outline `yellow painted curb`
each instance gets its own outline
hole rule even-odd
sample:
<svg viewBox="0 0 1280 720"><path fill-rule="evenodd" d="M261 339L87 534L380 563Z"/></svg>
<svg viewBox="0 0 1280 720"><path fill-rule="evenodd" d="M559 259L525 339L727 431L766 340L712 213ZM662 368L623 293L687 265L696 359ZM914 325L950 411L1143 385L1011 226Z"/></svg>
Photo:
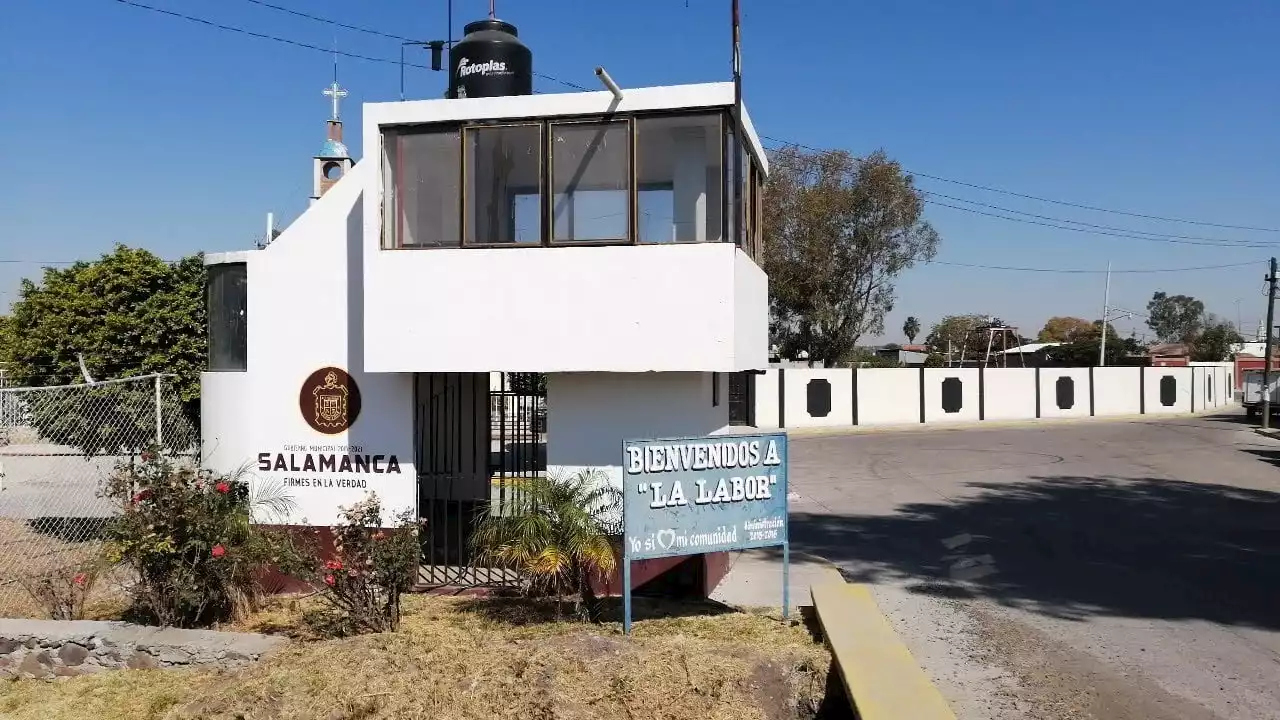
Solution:
<svg viewBox="0 0 1280 720"><path fill-rule="evenodd" d="M861 720L955 720L955 715L938 690L920 667L879 609L868 586L839 582L811 586L811 593L816 613L849 697Z"/></svg>

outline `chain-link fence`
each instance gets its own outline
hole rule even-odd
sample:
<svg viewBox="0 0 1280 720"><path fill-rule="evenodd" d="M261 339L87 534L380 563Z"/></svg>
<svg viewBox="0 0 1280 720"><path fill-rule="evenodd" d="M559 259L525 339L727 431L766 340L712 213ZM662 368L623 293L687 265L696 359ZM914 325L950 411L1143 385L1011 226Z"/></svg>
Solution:
<svg viewBox="0 0 1280 720"><path fill-rule="evenodd" d="M198 452L198 430L185 415L176 392L163 375L141 377L56 387L0 388L0 617L30 613L32 601L25 587L36 577L77 567L99 552L101 532L116 509L99 495L103 484L119 463L126 462L154 443L166 452L195 459Z"/></svg>

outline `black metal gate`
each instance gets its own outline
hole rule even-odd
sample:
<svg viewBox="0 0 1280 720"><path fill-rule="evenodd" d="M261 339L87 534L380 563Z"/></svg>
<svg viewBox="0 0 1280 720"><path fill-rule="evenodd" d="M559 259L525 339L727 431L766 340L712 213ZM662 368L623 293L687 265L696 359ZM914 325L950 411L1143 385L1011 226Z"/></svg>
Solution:
<svg viewBox="0 0 1280 720"><path fill-rule="evenodd" d="M517 578L510 570L477 565L470 541L475 524L486 512L502 513L518 491L521 478L545 473L545 381L537 374L443 373L420 373L415 382L415 434L420 517L427 523L421 535L422 555L419 576L421 586L465 586L513 584Z"/></svg>
<svg viewBox="0 0 1280 720"><path fill-rule="evenodd" d="M732 373L729 376L729 419L730 425L745 426L755 426L755 374L748 371Z"/></svg>

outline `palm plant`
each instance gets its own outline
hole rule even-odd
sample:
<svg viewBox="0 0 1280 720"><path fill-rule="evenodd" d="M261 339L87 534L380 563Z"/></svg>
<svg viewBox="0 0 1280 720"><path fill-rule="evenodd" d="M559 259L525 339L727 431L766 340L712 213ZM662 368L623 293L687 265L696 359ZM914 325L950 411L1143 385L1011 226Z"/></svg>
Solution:
<svg viewBox="0 0 1280 720"><path fill-rule="evenodd" d="M597 470L585 470L570 474L557 474L526 479L506 506L491 508L480 520L472 536L473 547L479 560L519 571L529 593L550 595L556 599L557 617L560 610L560 599L567 595L575 596L575 610L594 620L598 615L597 602L591 587L592 576L602 576L618 566L614 538L621 534L621 491L611 483L605 474Z"/></svg>

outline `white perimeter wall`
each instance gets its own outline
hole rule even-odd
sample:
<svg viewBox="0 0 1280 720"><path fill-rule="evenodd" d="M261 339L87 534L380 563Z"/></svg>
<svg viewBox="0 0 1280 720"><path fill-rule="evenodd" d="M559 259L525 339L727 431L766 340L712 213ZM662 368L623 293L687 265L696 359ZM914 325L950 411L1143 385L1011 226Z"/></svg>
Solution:
<svg viewBox="0 0 1280 720"><path fill-rule="evenodd" d="M1233 404L1229 375L1234 371L1230 363L1207 363L1194 367L1148 368L1120 367L1078 368L991 368L980 371L975 368L888 368L832 369L804 368L772 369L754 377L756 422L759 428L779 428L779 378L783 386L783 428L862 425L921 424L921 387L923 386L923 422L932 423L1063 418L1214 411ZM810 412L809 382L822 380L830 389L831 410L825 415ZM943 405L943 384L949 377L959 381L960 405L951 413ZM1175 384L1172 405L1163 405L1160 395L1160 380L1168 375ZM1072 392L1066 407L1058 407L1058 378L1069 378Z"/></svg>
<svg viewBox="0 0 1280 720"><path fill-rule="evenodd" d="M793 375L791 371L785 372L785 427L797 427L837 425L850 425L854 423L852 395L853 373L851 369L812 369ZM812 393L814 402L812 408L809 400Z"/></svg>
<svg viewBox="0 0 1280 720"><path fill-rule="evenodd" d="M1089 417L1090 413L1089 395L1090 385L1088 368L1040 368L1039 384L1040 388L1040 418ZM1058 393L1061 382L1065 388L1060 403Z"/></svg>
<svg viewBox="0 0 1280 720"><path fill-rule="evenodd" d="M980 371L976 369L968 369L924 368L924 397L925 423L941 422L974 421L979 419L980 401ZM947 386L960 388L960 403L958 408L953 404L944 403L944 382Z"/></svg>
<svg viewBox="0 0 1280 720"><path fill-rule="evenodd" d="M573 472L587 468L602 469L620 488L622 481L621 466L622 444L628 439L698 436L725 431L729 425L727 375L720 374L720 404L713 406L712 373L548 373L547 378L547 461L549 472Z"/></svg>
<svg viewBox="0 0 1280 720"><path fill-rule="evenodd" d="M873 425L913 423L920 423L920 373L918 369L906 368L858 368L858 425ZM787 383L802 383L806 370L787 370Z"/></svg>
<svg viewBox="0 0 1280 720"><path fill-rule="evenodd" d="M1150 367L1145 369L1144 388L1145 405L1144 414L1171 414L1191 412L1191 375L1192 369L1188 367ZM1172 393L1166 393L1164 389L1170 381L1172 384ZM1165 379L1172 377L1171 381Z"/></svg>
<svg viewBox="0 0 1280 720"><path fill-rule="evenodd" d="M1138 367L1095 367L1093 373L1094 413L1099 416L1140 414L1142 409L1141 396L1139 390L1142 369Z"/></svg>
<svg viewBox="0 0 1280 720"><path fill-rule="evenodd" d="M758 427L762 429L779 428L779 412L778 395L779 369L772 369L755 376L755 396L755 419Z"/></svg>
<svg viewBox="0 0 1280 720"><path fill-rule="evenodd" d="M310 487L282 487L298 507L286 521L291 524L330 525L337 521L338 507L360 500L371 490L383 501L384 519L417 503L413 446L412 375L368 373L363 367L363 296L360 288L362 223L361 182L375 164L361 162L265 249L247 253L248 370L240 373L203 373L202 378L203 463L209 468L228 473L247 466L251 485L281 487L290 477L310 481ZM344 369L354 378L362 396L363 409L349 431L328 436L311 429L300 412L300 390L309 374L328 365ZM294 455L299 459L314 446L335 448L315 453L396 455L400 473L329 473L258 470L259 453ZM365 487L340 487L334 480L363 480ZM262 522L280 522L280 518L262 518Z"/></svg>
<svg viewBox="0 0 1280 720"><path fill-rule="evenodd" d="M984 370L984 420L1003 420L1032 419L1036 418L1036 370L1027 368L992 368Z"/></svg>

